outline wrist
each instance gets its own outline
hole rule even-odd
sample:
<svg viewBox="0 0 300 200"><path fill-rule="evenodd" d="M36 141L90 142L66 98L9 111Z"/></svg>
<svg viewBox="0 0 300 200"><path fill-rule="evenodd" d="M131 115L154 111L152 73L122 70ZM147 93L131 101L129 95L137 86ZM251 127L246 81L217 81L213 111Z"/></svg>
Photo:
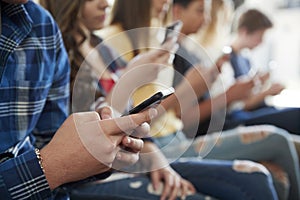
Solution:
<svg viewBox="0 0 300 200"><path fill-rule="evenodd" d="M52 157L56 157L48 151L47 146L46 147L40 150L40 155L42 159L42 169L45 175L49 185L50 189L53 190L58 187L64 183L64 175L62 174L63 170L63 167L58 166L58 164L57 160L52 158Z"/></svg>

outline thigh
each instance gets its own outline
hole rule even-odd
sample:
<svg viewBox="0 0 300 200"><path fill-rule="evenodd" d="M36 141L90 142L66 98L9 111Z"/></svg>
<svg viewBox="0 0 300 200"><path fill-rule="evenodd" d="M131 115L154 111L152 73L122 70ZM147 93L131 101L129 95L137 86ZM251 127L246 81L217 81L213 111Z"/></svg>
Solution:
<svg viewBox="0 0 300 200"><path fill-rule="evenodd" d="M172 164L173 168L186 179L193 183L197 190L201 193L216 197L216 198L232 200L245 199L243 200L252 199L277 199L276 192L272 183L270 175L259 170L260 168L249 173L249 171L242 171L237 170L237 164L230 161L206 160L200 160L202 161L197 161L177 162ZM256 164L249 161L247 164L255 166ZM258 186L257 183L261 183Z"/></svg>
<svg viewBox="0 0 300 200"><path fill-rule="evenodd" d="M122 199L127 200L125 199L150 200L159 200L160 198L161 191L159 190L154 191L150 180L148 176L139 176L137 177L129 178L112 181L103 183L95 182L90 183L82 185L78 185L75 187L69 189L72 196L78 196L89 199L89 198L96 199L103 199L103 197L109 197L113 199L120 197L120 200ZM206 197L200 194L196 194L187 197L186 200L204 200Z"/></svg>

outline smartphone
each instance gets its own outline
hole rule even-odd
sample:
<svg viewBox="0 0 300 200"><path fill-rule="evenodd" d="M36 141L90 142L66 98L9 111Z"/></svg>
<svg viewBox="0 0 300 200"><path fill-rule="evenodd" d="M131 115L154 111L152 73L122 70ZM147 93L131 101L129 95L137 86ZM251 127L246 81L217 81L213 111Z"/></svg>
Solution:
<svg viewBox="0 0 300 200"><path fill-rule="evenodd" d="M166 98L175 92L174 88L172 87L169 88L161 91L160 91L156 93L138 105L130 110L126 113L121 116L123 116L138 113L152 107L154 107L159 104L162 100Z"/></svg>
<svg viewBox="0 0 300 200"><path fill-rule="evenodd" d="M164 37L162 44L164 44L168 39L178 35L179 34L182 27L182 21L178 20L174 22L173 23L166 27L166 29Z"/></svg>

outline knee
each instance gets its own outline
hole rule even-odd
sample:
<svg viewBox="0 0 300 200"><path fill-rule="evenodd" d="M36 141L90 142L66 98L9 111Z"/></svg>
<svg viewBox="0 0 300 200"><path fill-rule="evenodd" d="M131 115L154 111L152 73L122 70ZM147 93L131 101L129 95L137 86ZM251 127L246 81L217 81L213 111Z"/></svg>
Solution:
<svg viewBox="0 0 300 200"><path fill-rule="evenodd" d="M267 168L261 164L252 161L246 160L235 160L233 163L233 170L234 170L238 172L245 173L261 173L266 175L267 176L271 175L270 174Z"/></svg>

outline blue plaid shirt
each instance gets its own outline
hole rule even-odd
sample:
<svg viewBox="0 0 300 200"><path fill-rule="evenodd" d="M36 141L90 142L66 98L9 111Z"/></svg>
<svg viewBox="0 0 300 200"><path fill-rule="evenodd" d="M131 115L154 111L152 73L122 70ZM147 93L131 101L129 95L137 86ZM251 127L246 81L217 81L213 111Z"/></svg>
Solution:
<svg viewBox="0 0 300 200"><path fill-rule="evenodd" d="M1 5L2 29L0 40L0 154L7 153L11 153L14 157L0 163L0 191L1 199L45 199L51 197L51 191L44 175L39 165L38 161L31 144L37 141L45 143L49 140L68 115L69 89L69 66L67 54L64 48L60 32L55 22L45 10L38 5L31 1L23 5L6 4L0 0Z"/></svg>

